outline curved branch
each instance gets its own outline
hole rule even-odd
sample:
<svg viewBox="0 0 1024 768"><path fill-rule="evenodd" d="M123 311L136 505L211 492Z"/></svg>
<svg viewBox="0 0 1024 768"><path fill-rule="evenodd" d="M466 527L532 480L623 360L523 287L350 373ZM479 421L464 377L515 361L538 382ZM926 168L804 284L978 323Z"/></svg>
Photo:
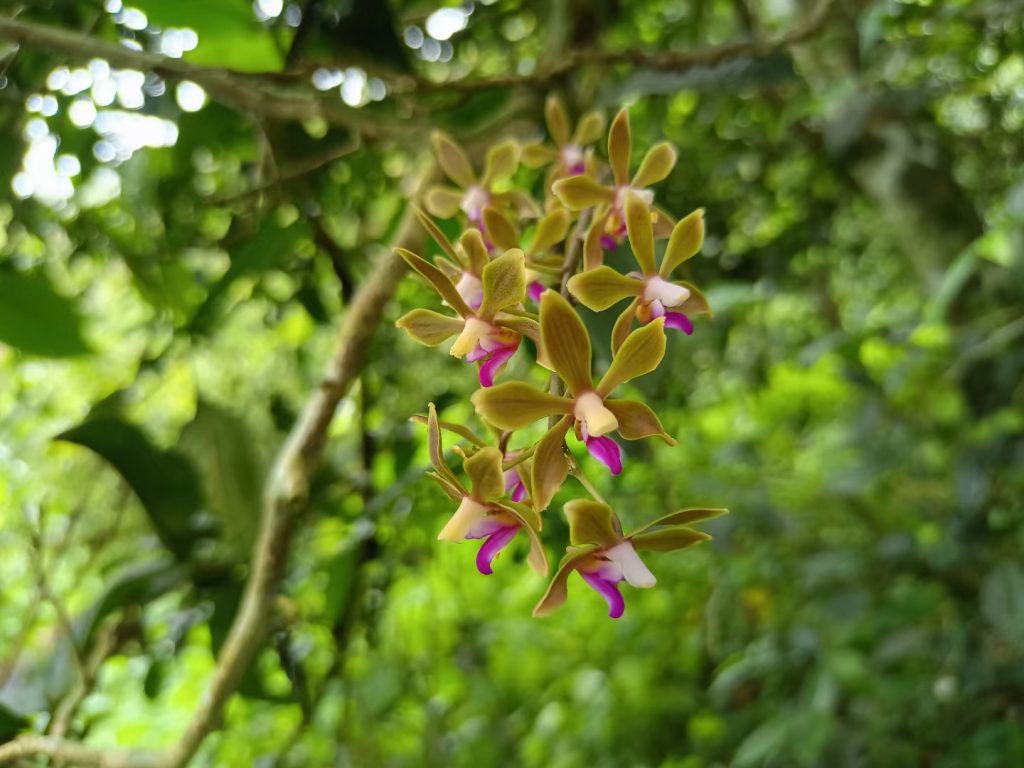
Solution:
<svg viewBox="0 0 1024 768"><path fill-rule="evenodd" d="M133 752L96 749L77 742L60 738L34 735L22 735L4 744L0 744L0 764L10 763L16 760L42 756L71 764L80 768L158 768L159 764L158 756L152 753Z"/></svg>

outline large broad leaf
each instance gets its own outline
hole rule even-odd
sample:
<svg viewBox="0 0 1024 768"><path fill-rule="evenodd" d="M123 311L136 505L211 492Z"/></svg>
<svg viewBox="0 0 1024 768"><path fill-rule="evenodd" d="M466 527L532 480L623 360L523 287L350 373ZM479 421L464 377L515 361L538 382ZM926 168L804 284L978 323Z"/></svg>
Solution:
<svg viewBox="0 0 1024 768"><path fill-rule="evenodd" d="M230 550L241 560L251 551L259 520L261 493L264 477L264 467L255 449L256 444L242 420L220 407L200 400L194 418L181 433L177 447L188 458L199 476L208 507L220 524L224 540Z"/></svg>
<svg viewBox="0 0 1024 768"><path fill-rule="evenodd" d="M137 427L115 418L99 418L90 420L54 438L89 448L108 462L125 480L141 501L161 542L180 560L187 560L200 531L197 526L196 514L203 507L199 481L190 463L181 454L157 449Z"/></svg>
<svg viewBox="0 0 1024 768"><path fill-rule="evenodd" d="M18 272L11 270L0 270L0 341L30 354L51 357L73 356L90 352L80 333L80 320L73 303L56 292L42 272Z"/></svg>
<svg viewBox="0 0 1024 768"><path fill-rule="evenodd" d="M259 22L253 11L253 4L239 0L177 0L170 2L163 0L132 0L131 5L145 12L151 25L167 28L190 28L198 34L198 47L184 55L184 59L197 63L248 71L263 71L280 69L284 59L268 27Z"/></svg>

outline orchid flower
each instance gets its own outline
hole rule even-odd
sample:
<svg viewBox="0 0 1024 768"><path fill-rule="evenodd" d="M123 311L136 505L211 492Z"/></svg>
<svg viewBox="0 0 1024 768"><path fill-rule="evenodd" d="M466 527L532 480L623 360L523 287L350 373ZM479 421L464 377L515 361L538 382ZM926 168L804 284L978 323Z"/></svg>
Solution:
<svg viewBox="0 0 1024 768"><path fill-rule="evenodd" d="M441 248L446 255L435 257L434 262L449 278L454 284L460 296L471 309L478 310L483 300L482 272L491 259L481 233L478 229L468 229L462 233L457 246L453 245L433 220L421 211L417 210L416 214L420 222Z"/></svg>
<svg viewBox="0 0 1024 768"><path fill-rule="evenodd" d="M544 188L550 188L553 181L559 178L586 173L592 152L588 147L601 136L605 125L605 117L599 112L589 112L580 119L574 131L570 133L569 118L561 101L556 95L550 95L545 102L545 118L548 131L554 146L541 142L528 143L523 149L523 164L532 169L551 165Z"/></svg>
<svg viewBox="0 0 1024 768"><path fill-rule="evenodd" d="M444 459L441 433L434 404L428 405L428 427L430 458L436 472L428 473L454 502L458 502L458 508L438 535L438 540L457 541L472 539L485 539L476 558L477 569L483 574L491 575L494 558L512 541L520 530L525 530L530 541L529 563L539 573L545 576L548 572L547 558L538 534L541 524L539 517L529 506L505 499L505 482L503 477L501 452L496 447L484 446L465 459L463 467L470 480L470 489L466 489L447 465Z"/></svg>
<svg viewBox="0 0 1024 768"><path fill-rule="evenodd" d="M634 316L644 325L663 317L665 327L680 330L689 335L694 330L690 315L700 314L711 315L710 307L703 293L693 283L670 280L672 272L700 250L704 234L703 209L698 209L679 222L673 229L659 268L656 264L651 219L647 205L637 195L629 194L626 203L627 222L630 244L641 271L623 275L608 266L600 266L573 276L567 283L567 288L582 304L595 311L604 310L625 298L634 297L632 302L616 321L612 335L612 350L617 350L624 342L631 330Z"/></svg>
<svg viewBox="0 0 1024 768"><path fill-rule="evenodd" d="M542 281L544 272L560 276L562 260L560 256L556 261L543 262L540 257L553 246L565 240L569 228L570 218L569 213L563 208L559 207L550 211L538 222L529 247L525 249L527 291L531 300L537 303L546 287ZM503 249L522 248L520 231L499 211L493 208L487 208L482 215L488 239Z"/></svg>
<svg viewBox="0 0 1024 768"><path fill-rule="evenodd" d="M526 195L516 190L497 192L495 186L512 175L518 166L520 150L516 142L509 140L493 146L487 155L483 177L479 179L464 151L446 134L436 131L432 137L439 165L447 176L458 188L436 186L427 190L424 201L430 213L444 219L451 218L462 211L474 227L482 228L482 214L485 207L492 206L511 206L524 215L536 215L538 211L536 204Z"/></svg>
<svg viewBox="0 0 1024 768"><path fill-rule="evenodd" d="M647 187L666 178L676 163L676 151L670 144L662 142L652 147L647 153L633 178L629 179L630 151L631 138L627 109L621 109L610 127L608 142L608 154L613 176L613 186L600 185L591 175L580 175L556 181L551 190L570 211L577 211L599 205L587 234L584 245L584 269L589 270L603 263L603 251L615 247L626 233L626 198L631 192L649 205L655 218L655 236L666 237L672 225L672 219L664 212L653 207L654 192Z"/></svg>
<svg viewBox="0 0 1024 768"><path fill-rule="evenodd" d="M637 588L655 587L656 578L639 556L638 551L670 551L683 549L711 538L708 534L689 528L689 524L727 513L725 509L686 509L664 516L626 535L616 514L607 504L588 500L575 500L567 503L564 508L570 527L570 546L545 594L533 611L533 615L539 617L548 615L562 605L568 597L567 581L573 571L578 572L585 582L601 595L608 604L610 618L617 619L623 615L625 603L617 585L623 581Z"/></svg>
<svg viewBox="0 0 1024 768"><path fill-rule="evenodd" d="M584 441L590 454L616 474L622 470L621 449L608 433L616 431L630 441L656 435L672 446L676 443L664 430L655 413L642 402L624 399L610 399L610 394L623 383L654 370L664 356L665 338L661 322L655 321L633 332L613 358L610 367L598 383L593 382L591 370L592 356L589 337L582 321L565 298L549 289L541 297L540 318L541 348L551 366L565 382L569 391L565 396L554 395L522 382L512 381L474 393L472 401L478 412L486 421L501 429L520 429L546 416L562 416L538 442L533 458L532 477L534 507L539 511L545 509L569 471L563 448L564 439L571 425L575 426L577 437Z"/></svg>
<svg viewBox="0 0 1024 768"><path fill-rule="evenodd" d="M438 293L459 316L453 317L421 308L415 309L400 318L395 324L415 340L428 346L437 346L453 335L457 337L450 350L451 355L479 364L479 382L482 387L492 387L495 378L519 347L523 335L532 337L536 343L540 341L538 323L527 314L513 314L514 308L520 305L526 294L524 256L521 250L513 249L486 264L481 271L482 298L476 311L466 303L449 277L431 263L407 250L399 248L395 251L415 270L430 282Z"/></svg>

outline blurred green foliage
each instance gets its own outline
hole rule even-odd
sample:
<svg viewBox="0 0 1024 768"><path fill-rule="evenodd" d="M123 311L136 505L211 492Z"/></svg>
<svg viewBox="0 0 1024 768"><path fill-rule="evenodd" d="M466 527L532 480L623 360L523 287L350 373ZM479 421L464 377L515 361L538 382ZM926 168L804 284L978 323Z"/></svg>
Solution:
<svg viewBox="0 0 1024 768"><path fill-rule="evenodd" d="M679 147L680 163L657 195L673 214L706 207L707 246L685 269L707 289L715 315L687 339L673 334L663 369L634 384L681 446L628 445L626 481L601 485L628 527L684 505L728 506L733 514L704 526L716 540L679 557L650 557L658 589L629 593L626 617L611 623L599 598L575 580L567 607L545 621L528 617L544 584L526 568L500 560L488 579L472 570L473 549L433 541L451 506L425 477L424 429L406 421L433 400L444 417L471 419L472 378L457 361L411 343L387 321L376 333L367 370L337 413L309 512L300 523L267 645L195 765L662 766L1004 766L1024 764L1024 130L1024 6L1016 0L881 0L836 4L821 34L792 49L673 73L624 65L573 70L550 83L467 92L439 87L394 97L401 120L465 128L495 119L536 126L549 85L579 109L630 102L636 153L664 137ZM353 144L344 127L272 124L215 103L187 113L173 83L146 76L143 105L110 109L162 119L176 131L172 145L122 152L99 121L81 126L69 116L79 93L48 80L69 62L28 46L0 50L0 599L0 739L52 726L102 640L110 650L65 728L90 744L159 747L174 743L203 692L239 601L265 467L318 379L349 295L390 239L424 141ZM162 26L194 29L199 43L186 60L258 71L349 59L459 79L527 73L566 46L685 51L752 35L774 37L807 19L804 3L503 0L478 4L446 46L409 48L438 4L397 1L360 36L338 32L353 6L321 1L294 30L286 8L260 22L245 2L133 3L149 15L149 27L87 1L2 2L0 12L160 50ZM57 156L77 158L73 195L46 195L43 175L15 180L44 128ZM428 289L409 278L387 309L388 321L428 301Z"/></svg>

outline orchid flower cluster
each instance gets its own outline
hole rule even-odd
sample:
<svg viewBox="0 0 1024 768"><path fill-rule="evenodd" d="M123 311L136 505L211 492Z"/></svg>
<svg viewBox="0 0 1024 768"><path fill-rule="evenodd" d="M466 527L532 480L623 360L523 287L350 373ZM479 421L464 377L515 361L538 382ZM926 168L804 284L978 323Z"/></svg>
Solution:
<svg viewBox="0 0 1024 768"><path fill-rule="evenodd" d="M666 353L666 328L693 334L693 317L711 314L706 298L694 284L672 278L677 268L701 250L704 232L703 211L699 209L677 222L655 205L652 186L670 175L677 153L667 142L653 146L630 177L630 130L627 110L620 111L609 128L607 167L592 148L605 129L601 114L587 113L572 131L564 106L552 96L544 109L551 141L520 146L507 140L489 150L483 172L479 176L464 151L449 137L436 133L433 140L439 166L455 186L428 189L419 219L444 253L431 261L402 248L396 252L435 289L448 312L417 308L400 318L396 324L418 342L435 348L453 337L450 354L476 366L479 386L471 399L488 437L464 425L440 421L433 403L417 421L427 424L432 476L457 507L437 538L450 541L483 539L475 562L480 573L492 574L494 558L522 532L529 543L528 564L545 577L550 570L540 535L546 510L571 473L594 498L573 499L564 505L570 533L570 546L533 615L544 616L566 602L568 579L574 571L606 600L612 619L625 611L619 582L646 589L657 582L638 552L679 550L711 538L690 525L726 512L722 509L694 508L667 514L627 534L614 510L596 495L566 441L570 433L614 476L623 472L623 451L614 436L630 441L654 437L674 446L655 412L643 402L614 395L624 384L657 368ZM629 299L613 326L611 365L595 379L590 334L569 298L599 313ZM546 390L521 379L495 383L527 338L536 364L551 373ZM543 207L510 183L521 162L534 169L546 168ZM638 268L625 274L603 264L606 252L627 241ZM462 461L461 474L448 465L441 433L450 432L463 442L452 450ZM546 418L548 428L538 440L512 448L529 427ZM459 221L462 233L453 243L431 216ZM655 240L668 238L660 264L655 257Z"/></svg>

